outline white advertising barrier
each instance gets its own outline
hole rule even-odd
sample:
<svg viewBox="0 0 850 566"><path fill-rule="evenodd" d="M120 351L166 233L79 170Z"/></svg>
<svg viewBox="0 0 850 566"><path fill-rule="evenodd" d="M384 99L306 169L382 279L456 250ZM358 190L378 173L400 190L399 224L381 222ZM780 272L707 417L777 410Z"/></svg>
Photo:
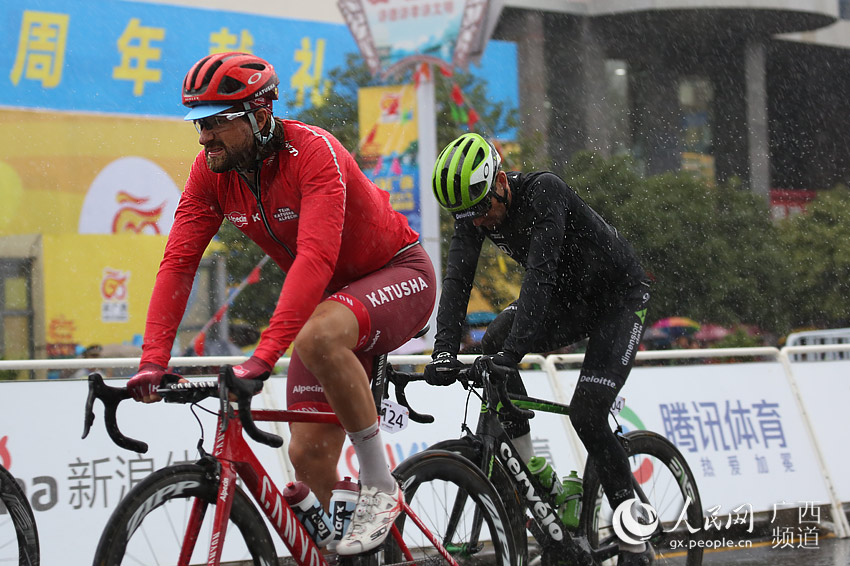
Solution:
<svg viewBox="0 0 850 566"><path fill-rule="evenodd" d="M845 502L850 501L850 474L846 473L850 465L850 456L847 451L847 433L850 429L850 361L825 361L821 362L792 362L792 371L798 387L814 433L823 455L826 468L831 472L830 476L840 501Z"/></svg>
<svg viewBox="0 0 850 566"><path fill-rule="evenodd" d="M4 408L0 422L0 459L23 484L36 516L40 538L43 564L83 564L92 559L101 532L110 514L123 495L150 472L171 464L194 462L199 458L196 448L201 428L188 406L159 404L144 405L130 401L122 403L118 411L118 424L125 435L148 443L150 449L144 455L122 449L112 443L105 430L102 404L97 402L95 408L96 419L87 438L81 440L87 381L64 381L60 382L8 382L0 384ZM287 481L278 451L258 444L254 451L281 490ZM205 424L205 449L211 451L215 435L215 417L199 411L200 420ZM202 405L217 410L217 401L207 400ZM260 395L255 403L257 407L264 406ZM114 380L111 385L123 385L124 380ZM69 560L69 552L73 552L75 559ZM269 425L262 427L276 433Z"/></svg>
<svg viewBox="0 0 850 566"><path fill-rule="evenodd" d="M846 381L850 365L847 361L828 365L822 362L790 364L789 353L850 351L850 344L784 348L755 348L655 351L640 352L637 360L675 360L680 364L701 364L634 368L621 394L625 397L626 409L620 422L657 431L675 443L688 461L698 483L705 515L721 515L741 506L746 510L771 513L784 508L795 508L802 511L815 505L831 505L832 528L839 537L850 536L850 529L841 501L847 501L847 491L840 496L834 481L837 470L846 470L850 459L836 439L841 422L832 417L847 419L845 407L850 399ZM577 372L556 372L554 363L581 361L582 355L547 356L547 366L557 389L571 391L578 376ZM731 356L741 359L768 359L773 361L733 364L712 362L714 358L727 358ZM821 381L795 379L803 366L806 374L817 374ZM833 389L826 395L818 388L824 383L832 383ZM838 424L830 433L825 432L831 422Z"/></svg>
<svg viewBox="0 0 850 566"><path fill-rule="evenodd" d="M788 386L780 363L753 363L634 368L621 394L625 398L626 408L619 419L626 429L644 428L660 433L675 443L688 462L698 484L704 510L708 515L713 507L717 513L725 515L737 508L761 511L783 508L798 502L814 502L818 505L829 504L829 496L822 481L815 454L808 440L803 421Z"/></svg>
<svg viewBox="0 0 850 566"><path fill-rule="evenodd" d="M656 431L676 443L694 471L706 513L726 513L742 505L750 505L755 512L798 506L805 501L820 504L850 501L850 481L836 473L850 464L840 436L850 426L848 372L850 362L787 363L794 373L783 374L783 362L635 367L622 393L627 404L618 421L627 429L644 428ZM85 381L0 382L4 408L0 422L0 459L24 485L38 520L45 563L83 563L91 559L105 521L122 495L151 471L176 462L195 461L200 428L188 407L178 405L123 403L118 415L123 433L149 443L150 451L142 456L116 447L106 435L100 403L96 409L97 418L87 439L81 439L87 385ZM391 466L443 439L460 437L463 416L474 429L480 404L474 397L467 404L467 392L458 384L441 388L415 382L408 387L408 399L416 410L434 415L435 424L410 423L404 431L383 436ZM565 417L538 413L531 425L536 453L549 457L560 475L582 470L586 454ZM554 370L554 362L572 356L545 358L544 371L523 372L530 396L569 402L579 372ZM281 490L292 476L285 452L254 443L255 452ZM254 405L279 409L285 402L285 378L272 378ZM357 477L357 463L350 445L346 444L338 468L341 476ZM211 450L215 416L198 413L206 429L206 448ZM207 365L239 362L223 358L194 358L192 363ZM42 367L46 361L0 362L0 366ZM287 425L266 423L262 428L287 437ZM424 363L428 357L400 357L395 363ZM75 558L69 561L68 549L74 549ZM215 410L216 403L209 399L206 405ZM688 351L689 356L699 356L701 351Z"/></svg>

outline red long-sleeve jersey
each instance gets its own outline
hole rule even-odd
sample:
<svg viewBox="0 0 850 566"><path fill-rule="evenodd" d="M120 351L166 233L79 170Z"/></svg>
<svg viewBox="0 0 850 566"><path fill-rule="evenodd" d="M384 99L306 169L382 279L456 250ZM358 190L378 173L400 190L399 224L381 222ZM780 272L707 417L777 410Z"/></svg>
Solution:
<svg viewBox="0 0 850 566"><path fill-rule="evenodd" d="M375 186L362 172L349 152L328 132L320 128L290 120L283 120L288 147L263 161L257 195L236 172L217 174L208 169L203 150L196 157L176 212L154 288L148 312L142 361L168 366L171 350L203 252L226 218L261 247L287 274L274 314L254 354L273 366L279 359L328 290L336 290L385 265L402 247L417 241L419 235L410 228L405 217L390 206L388 193Z"/></svg>

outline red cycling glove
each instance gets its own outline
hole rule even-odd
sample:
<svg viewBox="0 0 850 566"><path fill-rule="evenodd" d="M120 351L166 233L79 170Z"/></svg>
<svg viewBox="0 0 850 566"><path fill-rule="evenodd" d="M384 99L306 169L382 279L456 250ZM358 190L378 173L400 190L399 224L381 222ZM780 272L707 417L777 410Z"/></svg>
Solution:
<svg viewBox="0 0 850 566"><path fill-rule="evenodd" d="M272 368L267 362L253 355L243 363L233 367L234 374L237 378L244 379L255 379L263 381L267 379L271 374Z"/></svg>
<svg viewBox="0 0 850 566"><path fill-rule="evenodd" d="M140 367L138 372L127 382L127 387L135 401L144 401L149 402L158 400L157 390L163 377L166 373L166 369L154 363L144 363ZM150 397L157 397L152 399Z"/></svg>

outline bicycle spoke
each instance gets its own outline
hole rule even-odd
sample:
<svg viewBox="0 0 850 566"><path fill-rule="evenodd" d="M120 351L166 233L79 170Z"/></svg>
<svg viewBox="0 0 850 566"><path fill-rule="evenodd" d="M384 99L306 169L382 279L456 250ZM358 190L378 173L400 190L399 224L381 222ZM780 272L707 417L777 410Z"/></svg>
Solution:
<svg viewBox="0 0 850 566"><path fill-rule="evenodd" d="M664 565L700 566L702 559L702 548L689 549L687 541L699 538L701 533L690 533L680 521L684 508L691 526L701 516L702 510L694 478L677 449L664 438L648 431L638 431L629 435L630 462L633 474L644 498L657 512L660 522L659 530L650 539L656 554L656 564ZM585 503L591 507L585 512L584 519L587 523L587 536L593 547L599 549L610 544L616 544L618 540L611 523L613 512L603 492L595 473L587 473L585 487L591 499L585 498ZM672 541L684 541L686 551L679 550ZM689 488L696 497L696 501L689 501Z"/></svg>
<svg viewBox="0 0 850 566"><path fill-rule="evenodd" d="M199 466L173 466L156 472L135 487L122 502L108 524L97 550L95 564L113 566L143 564L150 565L207 564L215 513L203 511L216 501L217 485L207 478ZM223 561L248 561L255 564L272 564L275 559L274 545L259 513L241 490L236 492L222 549ZM196 511L192 514L193 505Z"/></svg>

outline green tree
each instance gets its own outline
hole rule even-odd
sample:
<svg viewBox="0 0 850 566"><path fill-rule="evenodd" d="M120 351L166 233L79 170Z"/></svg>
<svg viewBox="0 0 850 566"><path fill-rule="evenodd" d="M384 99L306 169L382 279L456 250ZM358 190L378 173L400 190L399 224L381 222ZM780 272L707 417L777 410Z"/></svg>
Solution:
<svg viewBox="0 0 850 566"><path fill-rule="evenodd" d="M828 191L821 191L804 214L796 215L780 223L779 232L784 250L788 257L792 276L785 298L791 308L793 327L835 328L850 326L850 190L842 186Z"/></svg>
<svg viewBox="0 0 850 566"><path fill-rule="evenodd" d="M654 280L650 320L676 315L687 316L700 321L729 325L737 323L755 324L767 331L785 332L791 318L783 303L790 275L765 200L739 188L734 183L713 187L687 173L671 173L645 178L640 176L628 158L620 157L607 160L595 154L584 153L576 156L564 172L564 177L588 203L629 239L642 259L644 266Z"/></svg>

